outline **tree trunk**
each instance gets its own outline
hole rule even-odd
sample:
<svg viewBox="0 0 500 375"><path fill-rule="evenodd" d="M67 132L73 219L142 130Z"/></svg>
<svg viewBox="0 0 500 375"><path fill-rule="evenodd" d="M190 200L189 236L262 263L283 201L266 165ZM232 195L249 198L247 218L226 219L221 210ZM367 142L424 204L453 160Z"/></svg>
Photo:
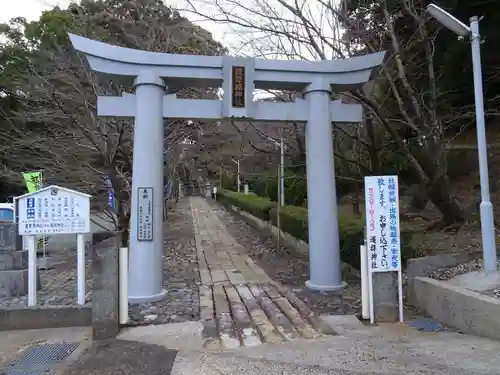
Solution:
<svg viewBox="0 0 500 375"><path fill-rule="evenodd" d="M447 178L443 176L435 180L431 183L427 184L427 195L434 205L440 210L443 215L442 221L445 226L448 226L456 224L462 224L465 220L465 213L451 193L451 189Z"/></svg>

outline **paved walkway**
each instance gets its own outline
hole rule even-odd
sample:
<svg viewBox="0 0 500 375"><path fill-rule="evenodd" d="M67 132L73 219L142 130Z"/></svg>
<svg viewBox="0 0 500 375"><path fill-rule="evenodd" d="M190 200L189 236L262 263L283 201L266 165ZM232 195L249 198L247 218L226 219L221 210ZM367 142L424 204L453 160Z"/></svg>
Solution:
<svg viewBox="0 0 500 375"><path fill-rule="evenodd" d="M210 205L202 198L194 197L190 200L201 281L200 290L200 314L204 326L205 348L234 348L242 346L255 346L263 343L278 343L298 338L313 339L335 333L321 320L296 296L277 282L273 282L269 276L246 255L245 249L231 236L218 218L213 214Z"/></svg>

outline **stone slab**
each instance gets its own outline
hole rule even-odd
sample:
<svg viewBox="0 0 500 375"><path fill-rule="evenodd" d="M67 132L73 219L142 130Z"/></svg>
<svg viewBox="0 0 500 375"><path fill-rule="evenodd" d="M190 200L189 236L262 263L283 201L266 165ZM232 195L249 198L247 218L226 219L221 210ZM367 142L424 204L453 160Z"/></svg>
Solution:
<svg viewBox="0 0 500 375"><path fill-rule="evenodd" d="M119 249L121 245L121 238L118 233L108 232L93 233L92 252L92 272L93 276L92 299L93 308L92 315L93 339L98 340L114 338L118 335L120 329L119 320Z"/></svg>
<svg viewBox="0 0 500 375"><path fill-rule="evenodd" d="M480 293L463 288L444 281L440 281L425 277L415 277L411 286L414 306L421 310L440 322L455 328L466 334L472 334L500 340L500 299L487 296Z"/></svg>
<svg viewBox="0 0 500 375"><path fill-rule="evenodd" d="M20 236L17 235L17 224L13 223L8 223L0 222L0 252L5 251L14 251L22 248L22 239L20 240Z"/></svg>
<svg viewBox="0 0 500 375"><path fill-rule="evenodd" d="M10 308L0 309L0 330L21 330L42 329L68 327L79 327L90 326L92 322L92 312L90 306L39 306L31 308Z"/></svg>
<svg viewBox="0 0 500 375"><path fill-rule="evenodd" d="M20 250L22 251L14 250L5 250L0 252L0 271L11 270L20 270L28 268L28 250Z"/></svg>
<svg viewBox="0 0 500 375"><path fill-rule="evenodd" d="M28 292L28 268L23 270L4 270L0 271L0 297L26 296ZM42 287L40 280L40 276L37 272L37 290L40 290Z"/></svg>
<svg viewBox="0 0 500 375"><path fill-rule="evenodd" d="M399 320L398 295L398 276L397 272L378 272L373 274L372 278L373 288L374 310L374 317L376 322L395 322Z"/></svg>
<svg viewBox="0 0 500 375"><path fill-rule="evenodd" d="M474 291L481 292L495 288L500 285L500 271L493 272L488 274L481 270L477 271L474 271L459 275L458 275L447 281L450 283L457 286Z"/></svg>

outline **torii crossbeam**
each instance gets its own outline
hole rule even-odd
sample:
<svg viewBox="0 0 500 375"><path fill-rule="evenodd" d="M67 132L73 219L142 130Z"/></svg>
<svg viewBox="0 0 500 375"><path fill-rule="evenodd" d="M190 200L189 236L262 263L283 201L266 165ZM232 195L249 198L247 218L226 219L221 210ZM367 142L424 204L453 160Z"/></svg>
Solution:
<svg viewBox="0 0 500 375"><path fill-rule="evenodd" d="M385 51L343 60L323 61L304 61L270 60L224 56L204 56L157 53L118 47L70 34L71 41L75 49L86 54L91 69L135 86L135 94L118 97L98 97L98 116L135 117L133 156L132 202L130 239L129 302L138 303L162 299L166 292L162 289L163 247L163 160L164 118L191 119L218 119L231 118L270 122L306 122L306 147L310 264L310 278L305 285L314 290L330 291L342 288L333 151L331 122L358 123L362 121L362 107L358 104L346 104L339 101L331 101L331 93L360 87L372 78L373 70L383 62ZM254 89L290 90L302 92L303 98L291 103L253 102ZM223 87L223 100L178 99L175 94L165 95L166 85L171 92L188 87L211 88Z"/></svg>

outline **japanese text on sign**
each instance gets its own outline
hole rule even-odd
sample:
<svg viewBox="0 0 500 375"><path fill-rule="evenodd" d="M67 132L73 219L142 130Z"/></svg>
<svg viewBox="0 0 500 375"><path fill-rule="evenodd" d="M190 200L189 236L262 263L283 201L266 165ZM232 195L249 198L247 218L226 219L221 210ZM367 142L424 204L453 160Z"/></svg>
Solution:
<svg viewBox="0 0 500 375"><path fill-rule="evenodd" d="M245 68L241 66L232 66L232 106L236 108L245 108Z"/></svg>
<svg viewBox="0 0 500 375"><path fill-rule="evenodd" d="M56 234L81 234L90 232L90 209L89 196L68 189L52 186L52 187L40 190L25 197L19 197L19 235L25 235Z"/></svg>
<svg viewBox="0 0 500 375"><path fill-rule="evenodd" d="M139 187L138 190L138 210L137 233L137 237L138 241L153 241L153 187Z"/></svg>
<svg viewBox="0 0 500 375"><path fill-rule="evenodd" d="M398 187L398 181L397 176L371 176L365 178L366 223L367 241L369 261L369 265L372 272L378 272L395 271L400 270L401 265L400 258L400 241L399 218Z"/></svg>

